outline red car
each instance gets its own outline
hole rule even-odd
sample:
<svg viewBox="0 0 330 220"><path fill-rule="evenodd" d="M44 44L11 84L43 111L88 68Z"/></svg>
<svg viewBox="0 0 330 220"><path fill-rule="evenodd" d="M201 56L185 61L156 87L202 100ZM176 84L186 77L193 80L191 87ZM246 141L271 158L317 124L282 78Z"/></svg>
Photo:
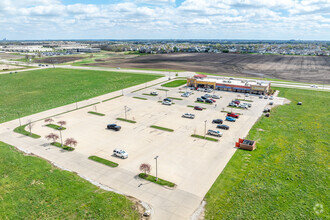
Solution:
<svg viewBox="0 0 330 220"><path fill-rule="evenodd" d="M214 102L216 102L216 100L212 98L208 98Z"/></svg>
<svg viewBox="0 0 330 220"><path fill-rule="evenodd" d="M234 118L239 118L239 115L234 113L228 113L227 116Z"/></svg>
<svg viewBox="0 0 330 220"><path fill-rule="evenodd" d="M203 110L203 108L199 106L195 106L194 109L195 110Z"/></svg>
<svg viewBox="0 0 330 220"><path fill-rule="evenodd" d="M238 105L240 104L240 101L238 100L233 100L232 102Z"/></svg>

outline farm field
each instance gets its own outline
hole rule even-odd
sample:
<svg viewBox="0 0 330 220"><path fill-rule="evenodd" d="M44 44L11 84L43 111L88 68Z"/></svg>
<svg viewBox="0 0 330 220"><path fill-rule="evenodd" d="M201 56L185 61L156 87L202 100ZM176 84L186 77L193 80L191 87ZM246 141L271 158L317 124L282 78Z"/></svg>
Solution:
<svg viewBox="0 0 330 220"><path fill-rule="evenodd" d="M160 77L159 75L125 73L121 72L93 71L89 70L57 69L48 68L40 70L28 71L17 74L6 74L0 75L0 98L0 123L14 119L18 117L18 111L22 117L28 115L72 103L107 93L154 80Z"/></svg>
<svg viewBox="0 0 330 220"><path fill-rule="evenodd" d="M166 69L181 70L199 72L213 73L221 75L226 75L252 77L261 77L302 82L315 83L330 83L330 79L328 75L330 71L330 57L323 56L300 56L278 55L237 54L233 54L195 53L181 53L177 54L161 54L145 56L119 57L114 58L110 57L100 60L96 63L89 63L85 65L111 67L131 68L154 69Z"/></svg>
<svg viewBox="0 0 330 220"><path fill-rule="evenodd" d="M7 167L0 170L0 192L1 196L0 205L0 216L4 219L79 219L139 219L139 214L135 209L134 204L124 196L112 192L108 192L93 185L85 180L70 172L61 170L56 168L44 160L33 156L26 156L17 151L13 147L0 141L0 155L7 155L0 157L0 167Z"/></svg>
<svg viewBox="0 0 330 220"><path fill-rule="evenodd" d="M205 197L207 202L205 215L206 219L287 219L329 219L329 209L328 205L329 197L329 171L328 167L329 155L329 134L330 119L329 109L330 97L328 93L303 90L277 88L280 92L280 96L292 100L291 104L277 107L273 110L270 118L263 118L255 124L249 133L249 138L258 141L256 150L252 152L240 150L236 152ZM302 107L295 104L299 101L303 101Z"/></svg>

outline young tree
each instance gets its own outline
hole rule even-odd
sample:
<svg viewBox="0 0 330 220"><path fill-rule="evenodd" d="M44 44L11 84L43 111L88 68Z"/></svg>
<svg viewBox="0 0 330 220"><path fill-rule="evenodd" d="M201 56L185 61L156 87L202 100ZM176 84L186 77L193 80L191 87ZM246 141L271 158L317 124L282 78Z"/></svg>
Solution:
<svg viewBox="0 0 330 220"><path fill-rule="evenodd" d="M30 134L31 137L32 135L32 128L34 124L30 121L32 120L29 120L27 126L29 130Z"/></svg>
<svg viewBox="0 0 330 220"><path fill-rule="evenodd" d="M150 172L151 170L151 165L147 164L148 163L143 163L142 165L141 163L139 170L140 168L140 171L144 172L147 177Z"/></svg>
<svg viewBox="0 0 330 220"><path fill-rule="evenodd" d="M54 144L59 137L57 134L51 133L48 135L44 137L48 140L53 140L52 144L53 142Z"/></svg>
<svg viewBox="0 0 330 220"><path fill-rule="evenodd" d="M59 121L56 123L60 125L60 128L62 131L63 125L66 125L66 121Z"/></svg>
<svg viewBox="0 0 330 220"><path fill-rule="evenodd" d="M72 147L73 146L71 145L76 146L78 142L73 138L67 138L65 141L65 145Z"/></svg>
<svg viewBox="0 0 330 220"><path fill-rule="evenodd" d="M54 120L50 118L48 118L43 121L46 123L51 124Z"/></svg>

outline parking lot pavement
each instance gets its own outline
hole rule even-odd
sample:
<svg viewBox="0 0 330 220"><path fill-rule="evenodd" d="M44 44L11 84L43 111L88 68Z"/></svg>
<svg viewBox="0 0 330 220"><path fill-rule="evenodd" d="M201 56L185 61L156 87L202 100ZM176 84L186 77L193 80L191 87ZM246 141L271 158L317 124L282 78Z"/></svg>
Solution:
<svg viewBox="0 0 330 220"><path fill-rule="evenodd" d="M53 117L56 122L62 120L67 121L66 130L62 131L63 139L73 137L79 142L74 152L64 152L55 147L49 146L44 138L37 140L16 134L7 129L0 135L0 139L10 144L30 151L63 167L76 172L81 175L148 203L153 207L153 219L187 219L198 207L203 198L236 150L235 143L238 139L246 136L253 125L262 113L269 100L260 99L256 96L247 97L253 106L247 110L227 108L228 103L233 99L240 98L244 99L244 95L230 92L217 91L214 93L222 97L213 105L195 103L196 98L205 93L194 91L190 97L182 97L179 88L167 88L167 97L176 97L183 100L173 100L175 104L169 106L163 105L159 102L166 96L166 92L158 90L161 86L156 86L132 93L128 92L123 96L97 105L74 111ZM236 122L223 122L231 127L228 131L221 130L223 135L218 142L214 142L191 137L192 134L204 135L206 119L206 129L215 129L216 125L211 123L213 119L219 118L224 120L226 114L222 111L232 111L242 114ZM151 175L156 175L154 156L158 156L158 177L178 184L174 190L170 190L138 178L140 163L149 163L152 167ZM34 123L33 132L43 137L51 132L59 132L46 126L42 120ZM87 159L91 155L96 155L120 164L117 168L110 168ZM112 156L114 148L124 149L130 156L126 159L122 159ZM106 129L107 123L116 123L123 127L119 132ZM159 126L174 129L174 133L150 128L151 124ZM120 117L125 118L125 105L127 118L138 123L130 123L116 120ZM196 115L195 120L181 117L183 113L192 113ZM206 108L202 111L193 110L189 105L199 105ZM106 115L104 117L87 113L95 110ZM159 95L154 97L145 95L153 91L158 91ZM275 104L283 104L284 99L275 98ZM148 100L137 99L132 97L142 97Z"/></svg>

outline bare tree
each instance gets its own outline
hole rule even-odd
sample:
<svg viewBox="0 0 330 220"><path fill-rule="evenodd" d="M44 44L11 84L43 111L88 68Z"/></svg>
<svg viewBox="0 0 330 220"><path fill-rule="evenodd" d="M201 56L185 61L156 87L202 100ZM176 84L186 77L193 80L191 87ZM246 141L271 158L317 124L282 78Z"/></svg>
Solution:
<svg viewBox="0 0 330 220"><path fill-rule="evenodd" d="M48 118L43 121L46 123L51 124L54 120L52 118Z"/></svg>
<svg viewBox="0 0 330 220"><path fill-rule="evenodd" d="M53 140L52 144L53 142L54 144L59 137L57 134L51 133L48 135L44 137L48 140Z"/></svg>
<svg viewBox="0 0 330 220"><path fill-rule="evenodd" d="M147 177L150 172L151 170L151 165L146 163L142 163L144 164L141 164L139 170L140 168L140 171L144 172Z"/></svg>
<svg viewBox="0 0 330 220"><path fill-rule="evenodd" d="M56 123L60 125L60 130L62 130L64 124L65 125L66 125L66 121L59 121Z"/></svg>
<svg viewBox="0 0 330 220"><path fill-rule="evenodd" d="M30 134L31 137L32 135L32 129L34 125L31 121L32 120L29 120L27 126L29 130Z"/></svg>
<svg viewBox="0 0 330 220"><path fill-rule="evenodd" d="M78 142L73 138L67 138L65 141L65 145L72 147L73 146L71 145L76 146Z"/></svg>

